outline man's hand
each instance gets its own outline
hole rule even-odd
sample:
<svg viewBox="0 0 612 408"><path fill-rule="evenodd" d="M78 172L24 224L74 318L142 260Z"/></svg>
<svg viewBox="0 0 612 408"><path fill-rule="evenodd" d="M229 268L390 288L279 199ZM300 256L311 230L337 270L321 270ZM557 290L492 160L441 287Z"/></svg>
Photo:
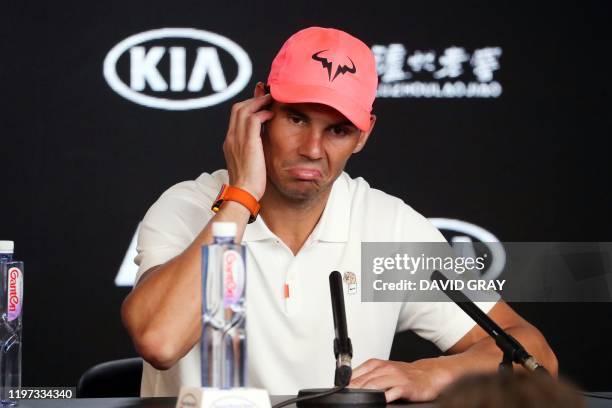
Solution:
<svg viewBox="0 0 612 408"><path fill-rule="evenodd" d="M413 401L430 401L436 398L445 387L452 382L452 376L438 365L436 359L424 359L410 363L373 359L369 359L353 371L352 377L349 387L354 388L379 389L384 391L387 403L401 398Z"/></svg>
<svg viewBox="0 0 612 408"><path fill-rule="evenodd" d="M223 147L224 154L229 175L230 185L241 188L249 192L259 201L263 195L266 185L266 169L261 134L262 124L273 117L273 112L261 109L271 103L273 98L268 94L263 94L262 87L257 86L255 97L233 105L230 118L228 132Z"/></svg>
<svg viewBox="0 0 612 408"><path fill-rule="evenodd" d="M388 402L401 398L413 401L427 401L437 398L446 386L463 375L496 371L503 355L493 340L476 324L467 334L446 351L449 355L420 360L409 363L370 359L355 369L349 387L356 388L371 388L384 390ZM500 300L487 314L509 334L517 339L542 364L546 367L553 376L557 375L558 363L556 358L542 334L534 327L523 319L504 302ZM523 370L521 366L514 364L514 369Z"/></svg>

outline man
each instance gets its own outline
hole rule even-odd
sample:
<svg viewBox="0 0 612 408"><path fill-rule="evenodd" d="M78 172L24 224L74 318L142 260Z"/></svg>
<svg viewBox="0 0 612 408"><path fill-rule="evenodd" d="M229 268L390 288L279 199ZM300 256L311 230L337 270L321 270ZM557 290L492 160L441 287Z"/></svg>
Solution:
<svg viewBox="0 0 612 408"><path fill-rule="evenodd" d="M378 83L374 58L366 44L342 31L313 27L298 32L286 41L273 62L267 84L257 83L254 98L233 105L223 149L227 168L169 188L151 208L141 224L136 262L140 265L136 286L122 306L122 319L145 362L141 395L176 395L181 385L199 385L200 362L198 343L201 332L200 247L211 242L212 221L233 221L239 226L237 240L247 246L247 316L249 375L250 385L267 388L271 394L294 394L301 388L325 387L333 384L334 363L332 351L333 328L326 276L334 269L359 279L361 241L440 242L445 239L430 223L400 200L372 188L361 178L351 179L343 170L349 157L363 149L377 121L371 111ZM350 386L385 389L388 402L401 398L417 401L434 399L451 381L468 372L495 370L502 356L495 345L455 304L427 302L385 303L361 303L358 296L345 296L349 329L353 344L356 365ZM479 305L518 340L541 362L556 374L557 360L540 333L501 302ZM448 355L409 363L387 361L395 331L411 329L434 343ZM220 193L222 201L216 213L210 210Z"/></svg>

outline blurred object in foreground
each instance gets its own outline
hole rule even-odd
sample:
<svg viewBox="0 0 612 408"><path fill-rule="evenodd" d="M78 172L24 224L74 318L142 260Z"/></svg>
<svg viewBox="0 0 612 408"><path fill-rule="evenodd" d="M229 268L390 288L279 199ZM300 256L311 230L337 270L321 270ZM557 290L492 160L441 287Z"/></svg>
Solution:
<svg viewBox="0 0 612 408"><path fill-rule="evenodd" d="M558 408L579 408L586 407L585 400L576 389L564 382L545 376L529 373L521 372L514 375L483 374L464 377L447 388L439 399L439 408L472 407L487 408L491 407L516 408L537 408L541 407Z"/></svg>

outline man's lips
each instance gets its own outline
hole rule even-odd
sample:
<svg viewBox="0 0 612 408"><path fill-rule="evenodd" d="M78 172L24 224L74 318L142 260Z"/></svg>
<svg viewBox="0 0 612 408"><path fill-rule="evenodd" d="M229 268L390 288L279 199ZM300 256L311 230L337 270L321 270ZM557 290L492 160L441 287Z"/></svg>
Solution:
<svg viewBox="0 0 612 408"><path fill-rule="evenodd" d="M317 169L305 167L294 167L289 169L289 173L295 178L301 180L314 180L322 178L321 172Z"/></svg>

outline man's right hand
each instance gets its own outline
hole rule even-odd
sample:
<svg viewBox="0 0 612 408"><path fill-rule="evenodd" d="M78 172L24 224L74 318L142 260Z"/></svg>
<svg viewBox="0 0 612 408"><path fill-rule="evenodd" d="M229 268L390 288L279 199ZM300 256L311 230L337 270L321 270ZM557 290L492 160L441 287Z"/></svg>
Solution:
<svg viewBox="0 0 612 408"><path fill-rule="evenodd" d="M223 145L223 149L229 176L229 184L250 192L259 202L265 191L266 183L266 169L261 134L262 124L272 118L274 114L270 111L261 109L272 102L271 95L262 93L260 85L256 90L256 94L261 94L251 99L237 103L232 106L228 132Z"/></svg>

